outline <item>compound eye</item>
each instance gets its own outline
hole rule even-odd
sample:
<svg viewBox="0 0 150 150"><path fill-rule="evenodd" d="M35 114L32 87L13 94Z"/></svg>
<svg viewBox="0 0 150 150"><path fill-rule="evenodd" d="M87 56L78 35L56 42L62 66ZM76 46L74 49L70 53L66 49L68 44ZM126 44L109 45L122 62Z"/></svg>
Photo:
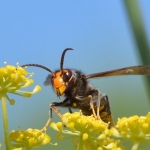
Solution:
<svg viewBox="0 0 150 150"><path fill-rule="evenodd" d="M72 72L69 70L66 71L68 72L64 72L63 75L63 80L64 82L68 82L70 79L72 75Z"/></svg>

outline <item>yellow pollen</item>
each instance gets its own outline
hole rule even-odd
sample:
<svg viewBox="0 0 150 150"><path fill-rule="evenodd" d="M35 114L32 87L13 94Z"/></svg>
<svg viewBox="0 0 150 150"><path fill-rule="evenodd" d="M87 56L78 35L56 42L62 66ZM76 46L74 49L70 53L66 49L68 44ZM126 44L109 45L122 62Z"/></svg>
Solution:
<svg viewBox="0 0 150 150"><path fill-rule="evenodd" d="M73 103L73 106L76 107L78 105L75 103Z"/></svg>

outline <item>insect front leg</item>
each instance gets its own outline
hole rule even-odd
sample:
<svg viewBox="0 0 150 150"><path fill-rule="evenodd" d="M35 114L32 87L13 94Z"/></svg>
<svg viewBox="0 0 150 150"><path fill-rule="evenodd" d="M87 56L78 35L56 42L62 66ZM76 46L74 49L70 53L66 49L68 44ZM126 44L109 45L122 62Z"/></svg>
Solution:
<svg viewBox="0 0 150 150"><path fill-rule="evenodd" d="M72 113L71 106L69 98L67 98L61 102L55 102L51 103L50 107L54 106L53 107L55 106L68 107L69 112Z"/></svg>
<svg viewBox="0 0 150 150"><path fill-rule="evenodd" d="M62 117L62 116L59 112L59 110L54 107L57 106L55 107L59 106L64 107L68 107L69 111L70 109L69 110L70 107L69 98L67 98L61 102L54 102L50 104L50 109L52 109L61 119Z"/></svg>
<svg viewBox="0 0 150 150"><path fill-rule="evenodd" d="M45 126L40 130L43 132L45 132L47 129L49 125L52 118L52 109L50 109L49 114L49 118L46 123Z"/></svg>
<svg viewBox="0 0 150 150"><path fill-rule="evenodd" d="M67 98L62 102L54 102L50 104L49 117L49 118L45 125L41 130L42 132L46 131L46 130L48 127L52 118L52 111L54 111L61 119L62 117L62 115L57 108L53 107L56 106L60 106L69 107L68 103L69 99Z"/></svg>

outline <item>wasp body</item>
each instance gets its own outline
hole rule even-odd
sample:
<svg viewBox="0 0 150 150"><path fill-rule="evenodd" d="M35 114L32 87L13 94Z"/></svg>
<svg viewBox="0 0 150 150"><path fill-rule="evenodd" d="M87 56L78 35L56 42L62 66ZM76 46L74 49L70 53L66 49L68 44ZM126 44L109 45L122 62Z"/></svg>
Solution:
<svg viewBox="0 0 150 150"><path fill-rule="evenodd" d="M54 77L49 75L46 80L45 83L46 85L50 80L57 95L58 96L62 96L60 95L64 94L65 98L62 102L54 102L50 105L53 106L55 106L68 107L70 112L72 112L71 109L72 108L77 108L81 110L84 115L89 115L93 114L95 118L100 118L105 122L113 122L110 109L109 103L107 95L103 94L96 88L92 85L88 83L88 81L85 76L82 72L75 70L64 69L62 74L64 75L60 76L60 71L56 71ZM99 111L97 115L95 112L97 111Z"/></svg>
<svg viewBox="0 0 150 150"><path fill-rule="evenodd" d="M88 79L92 78L103 77L112 76L133 75L150 75L150 65L146 66L133 66L114 70L86 75L85 75L81 72L77 70L65 69L63 69L63 65L65 53L69 50L73 50L72 48L68 48L63 51L61 58L60 66L60 70L53 72L49 69L44 66L36 64L27 64L22 66L22 67L29 66L33 66L42 68L46 70L51 73L46 79L47 80L43 83L46 85L52 85L57 96L59 97L63 95L65 96L65 99L61 102L52 102L50 106L56 112L54 106L68 107L70 112L72 112L70 108L77 108L81 109L82 113L85 115L93 115L97 119L101 119L105 122L108 123L109 121L110 125L114 125L114 124L111 112L108 98L106 94L102 94L99 90L92 85L88 83Z"/></svg>

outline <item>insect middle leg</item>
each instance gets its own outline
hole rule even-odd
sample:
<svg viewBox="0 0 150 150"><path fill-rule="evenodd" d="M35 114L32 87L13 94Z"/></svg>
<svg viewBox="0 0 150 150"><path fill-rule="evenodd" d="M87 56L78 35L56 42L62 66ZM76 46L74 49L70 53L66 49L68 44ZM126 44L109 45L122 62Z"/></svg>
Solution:
<svg viewBox="0 0 150 150"><path fill-rule="evenodd" d="M105 94L101 94L100 91L96 90L92 93L92 94L88 96L90 99L90 107L92 110L93 115L95 118L96 119L102 120L103 122L108 123L111 125L109 126L114 126L114 123L112 115L110 106L108 98L109 97Z"/></svg>

